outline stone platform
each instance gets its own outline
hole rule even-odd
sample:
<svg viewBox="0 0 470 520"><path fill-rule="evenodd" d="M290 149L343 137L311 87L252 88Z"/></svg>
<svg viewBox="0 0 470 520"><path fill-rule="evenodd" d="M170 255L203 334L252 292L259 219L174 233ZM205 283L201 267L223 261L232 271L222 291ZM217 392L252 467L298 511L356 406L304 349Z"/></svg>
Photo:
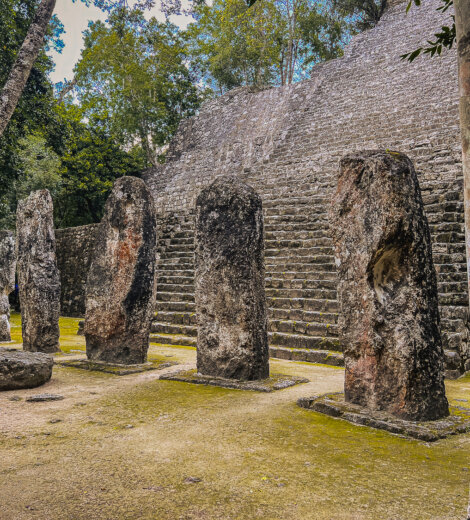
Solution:
<svg viewBox="0 0 470 520"><path fill-rule="evenodd" d="M171 374L166 374L160 377L161 380L167 380L222 387L223 388L264 392L271 392L284 389L298 384L310 382L305 378L287 375L275 374L266 379L257 381L244 381L221 378L199 374L194 368L193 370L176 372Z"/></svg>
<svg viewBox="0 0 470 520"><path fill-rule="evenodd" d="M155 360L142 364L127 365L119 364L111 364L102 362L92 361L85 359L74 359L76 360L56 361L56 364L63 367L76 368L85 370L102 372L120 376L134 374L154 370L159 370L177 365L178 363L174 361Z"/></svg>
<svg viewBox="0 0 470 520"><path fill-rule="evenodd" d="M470 408L450 406L450 417L434 421L416 422L399 419L386 412L380 411L374 411L360 406L344 402L344 393L330 393L325 395L299 399L297 403L300 407L344 420L357 425L370 427L387 431L391 433L428 442L433 442L454 435L470 432Z"/></svg>

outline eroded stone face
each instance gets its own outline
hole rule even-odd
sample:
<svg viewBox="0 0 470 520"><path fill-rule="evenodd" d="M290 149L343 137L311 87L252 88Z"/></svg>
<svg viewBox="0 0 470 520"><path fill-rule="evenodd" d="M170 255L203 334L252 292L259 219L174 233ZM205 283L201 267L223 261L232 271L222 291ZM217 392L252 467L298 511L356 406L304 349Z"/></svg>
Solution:
<svg viewBox="0 0 470 520"><path fill-rule="evenodd" d="M48 190L40 190L32 193L27 199L19 202L17 212L17 259L19 292L22 318L23 346L24 350L50 353L59 351L60 278L56 262L52 199Z"/></svg>
<svg viewBox="0 0 470 520"><path fill-rule="evenodd" d="M330 215L330 227L334 242L339 279L338 291L341 308L340 328L345 350L345 400L376 410L386 410L403 419L418 420L433 420L449 415L443 379L443 349L440 335L436 275L433 263L429 227L425 216L417 177L413 165L406 155L394 152L368 151L355 153L344 157L341 162L337 190L333 200Z"/></svg>
<svg viewBox="0 0 470 520"><path fill-rule="evenodd" d="M14 290L16 266L15 247L15 240L12 232L8 231L0 231L0 342L6 342L11 341L10 326L10 309L8 295Z"/></svg>
<svg viewBox="0 0 470 520"><path fill-rule="evenodd" d="M222 177L201 192L197 198L195 295L198 321L197 368L200 374L243 380L254 380L266 378L269 373L266 306L264 279L264 243L262 205L260 197L252 188L232 177Z"/></svg>
<svg viewBox="0 0 470 520"><path fill-rule="evenodd" d="M95 251L87 279L85 332L87 356L91 360L123 364L137 364L146 362L151 322L154 312L156 285L156 249L157 239L156 218L153 199L148 189L142 180L134 177L123 177L116 182L105 206L105 212L98 231Z"/></svg>

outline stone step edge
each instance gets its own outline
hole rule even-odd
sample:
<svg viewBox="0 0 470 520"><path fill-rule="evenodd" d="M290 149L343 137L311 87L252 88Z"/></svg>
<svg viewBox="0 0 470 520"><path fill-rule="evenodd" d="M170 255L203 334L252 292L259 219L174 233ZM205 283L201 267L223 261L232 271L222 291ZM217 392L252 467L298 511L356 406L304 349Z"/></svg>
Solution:
<svg viewBox="0 0 470 520"><path fill-rule="evenodd" d="M328 350L305 349L284 347L274 346L270 346L269 349L270 357L272 358L295 361L324 364L337 367L344 367L344 355L340 352Z"/></svg>

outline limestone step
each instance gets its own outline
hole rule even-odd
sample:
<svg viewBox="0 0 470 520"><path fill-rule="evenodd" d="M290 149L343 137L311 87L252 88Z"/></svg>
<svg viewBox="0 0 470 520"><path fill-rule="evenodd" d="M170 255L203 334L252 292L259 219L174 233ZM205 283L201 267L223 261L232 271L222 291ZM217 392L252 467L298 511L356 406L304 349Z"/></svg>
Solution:
<svg viewBox="0 0 470 520"><path fill-rule="evenodd" d="M194 262L171 262L166 261L166 263L163 263L159 262L158 265L158 270L161 271L185 271L183 270L189 271L189 270L193 271L194 269Z"/></svg>
<svg viewBox="0 0 470 520"><path fill-rule="evenodd" d="M165 292L160 291L159 292L157 288L157 302L194 302L194 294L190 293Z"/></svg>
<svg viewBox="0 0 470 520"><path fill-rule="evenodd" d="M160 270L160 266L159 265L158 275L156 276L161 277L169 276L174 277L189 277L194 278L194 269L182 269L184 270L178 269L164 269Z"/></svg>
<svg viewBox="0 0 470 520"><path fill-rule="evenodd" d="M177 250L173 249L172 250L172 246L163 246L158 248L158 252L160 256L160 259L165 258L192 258L194 255L194 248L181 249L179 245Z"/></svg>
<svg viewBox="0 0 470 520"><path fill-rule="evenodd" d="M187 285L194 286L194 276L166 275L158 275L157 280L159 290L162 284L183 285Z"/></svg>
<svg viewBox="0 0 470 520"><path fill-rule="evenodd" d="M151 333L164 334L174 334L182 336L194 337L197 336L197 325L191 325L175 324L158 321L152 323L151 329Z"/></svg>
<svg viewBox="0 0 470 520"><path fill-rule="evenodd" d="M279 289L328 289L336 291L337 285L336 279L310 279L294 278L290 279L278 278L270 278L266 278L266 288Z"/></svg>
<svg viewBox="0 0 470 520"><path fill-rule="evenodd" d="M159 252L160 263L175 263L189 261L187 262L192 262L194 258L194 252L179 252L175 251L171 252L167 252L166 250L161 251L163 252Z"/></svg>
<svg viewBox="0 0 470 520"><path fill-rule="evenodd" d="M337 296L337 291L335 290L318 288L319 289L294 289L272 288L266 288L266 296L269 298L282 298L305 299L315 299L336 300Z"/></svg>
<svg viewBox="0 0 470 520"><path fill-rule="evenodd" d="M195 302L185 301L181 302L175 301L159 301L157 298L156 305L156 311L158 312L162 311L167 312L195 312Z"/></svg>
<svg viewBox="0 0 470 520"><path fill-rule="evenodd" d="M309 322L290 320L282 320L270 319L268 323L269 332L278 332L292 334L296 334L319 337L317 336L334 338L338 337L338 328L336 323L320 322Z"/></svg>
<svg viewBox="0 0 470 520"><path fill-rule="evenodd" d="M330 233L327 227L323 226L315 230L308 230L304 228L300 228L296 230L288 230L278 229L274 226L267 230L265 225L265 239L267 242L271 241L288 240L297 239L301 240L314 239L326 240L331 241Z"/></svg>
<svg viewBox="0 0 470 520"><path fill-rule="evenodd" d="M276 273L291 272L306 272L310 271L323 272L328 272L336 274L336 266L332 263L299 263L295 262L281 263L269 263L267 258L265 266L267 274L272 276Z"/></svg>
<svg viewBox="0 0 470 520"><path fill-rule="evenodd" d="M297 236L293 237L292 234L289 238L283 239L278 237L270 239L265 238L265 249L277 249L286 248L290 249L295 248L328 247L332 250L332 242L330 238L326 237L319 237L305 238Z"/></svg>
<svg viewBox="0 0 470 520"><path fill-rule="evenodd" d="M194 248L194 242L192 241L184 244L178 243L174 244L173 240L169 240L170 243L167 244L163 242L159 243L158 248L159 252L161 250L168 254L171 253L175 253L179 254L184 253L188 253L193 254Z"/></svg>
<svg viewBox="0 0 470 520"><path fill-rule="evenodd" d="M344 357L342 352L325 350L305 349L290 348L282 347L270 346L270 357L287 360L307 362L324 364L339 367L344 367Z"/></svg>
<svg viewBox="0 0 470 520"><path fill-rule="evenodd" d="M194 285L184 284L167 284L161 283L156 286L158 287L157 288L158 292L163 292L163 293L167 292L178 293L187 293L194 294Z"/></svg>
<svg viewBox="0 0 470 520"><path fill-rule="evenodd" d="M330 236L328 228L328 224L325 222L301 222L297 223L289 222L265 222L264 228L266 232L282 233L283 232L306 232L319 231L322 236Z"/></svg>
<svg viewBox="0 0 470 520"><path fill-rule="evenodd" d="M150 342L165 345L171 345L186 346L197 347L197 338L191 336L179 335L175 334L155 333L150 333Z"/></svg>
<svg viewBox="0 0 470 520"><path fill-rule="evenodd" d="M268 307L275 309L302 309L310 311L331 312L335 313L339 311L339 306L337 300L307 299L299 298L268 298Z"/></svg>
<svg viewBox="0 0 470 520"><path fill-rule="evenodd" d="M270 332L268 333L270 345L290 347L291 348L302 348L311 349L330 350L341 351L342 349L341 343L339 339L334 337L314 336L309 336L301 334L292 334L277 332Z"/></svg>
<svg viewBox="0 0 470 520"><path fill-rule="evenodd" d="M336 287L337 281L337 275L336 271L317 271L313 270L305 271L283 271L279 270L267 272L266 284L268 280L281 279L286 282L290 280L294 280L299 279L303 281L315 280L330 281L334 281ZM309 270L310 269L315 266L309 266Z"/></svg>
<svg viewBox="0 0 470 520"><path fill-rule="evenodd" d="M302 257L315 258L325 256L329 258L333 258L333 251L332 247L324 246L318 247L299 247L293 248L265 249L265 258L280 257Z"/></svg>
<svg viewBox="0 0 470 520"><path fill-rule="evenodd" d="M159 311L155 313L155 322L159 322L169 324L193 325L197 325L197 317L195 312L185 312Z"/></svg>
<svg viewBox="0 0 470 520"><path fill-rule="evenodd" d="M304 212L294 214L290 214L280 215L279 214L267 216L264 221L266 224L270 225L277 224L275 225L290 224L297 224L301 223L306 224L310 226L313 224L324 225L328 225L328 214L323 211L314 216L307 214Z"/></svg>
<svg viewBox="0 0 470 520"><path fill-rule="evenodd" d="M338 312L326 312L310 311L302 309L293 309L269 308L269 319L274 320L293 321L297 321L309 323L311 322L320 323L336 324L338 320L339 314Z"/></svg>
<svg viewBox="0 0 470 520"><path fill-rule="evenodd" d="M184 246L188 246L188 245L192 247L194 246L194 237L186 237L160 236L159 239L158 246L162 245L169 246L169 245L174 246L180 245L184 247Z"/></svg>

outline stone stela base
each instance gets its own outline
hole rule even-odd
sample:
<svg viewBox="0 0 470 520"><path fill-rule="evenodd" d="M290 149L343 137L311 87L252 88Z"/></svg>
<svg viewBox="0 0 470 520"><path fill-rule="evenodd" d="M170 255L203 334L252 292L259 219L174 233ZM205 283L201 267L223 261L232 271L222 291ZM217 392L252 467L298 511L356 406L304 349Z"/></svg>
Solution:
<svg viewBox="0 0 470 520"><path fill-rule="evenodd" d="M325 414L332 417L342 419L354 424L383 430L406 437L431 442L453 435L470 432L470 409L458 406L450 406L451 415L441 420L421 422L417 422L402 420L384 411L375 411L350 403L344 402L344 393L332 393L324 395L298 399L297 403L300 407Z"/></svg>
<svg viewBox="0 0 470 520"><path fill-rule="evenodd" d="M175 381L214 386L225 388L263 392L271 392L279 390L303 383L307 383L310 381L305 378L287 375L275 374L267 379L255 381L244 381L220 378L216 377L199 374L195 369L187 371L182 371L170 374L161 375L160 380L164 380Z"/></svg>
<svg viewBox="0 0 470 520"><path fill-rule="evenodd" d="M111 364L102 362L92 361L85 359L79 359L81 360L57 361L55 362L57 365L70 368L76 368L85 370L102 372L120 376L134 374L154 370L159 370L177 365L178 363L174 361L151 361L144 364L127 365L117 364Z"/></svg>

